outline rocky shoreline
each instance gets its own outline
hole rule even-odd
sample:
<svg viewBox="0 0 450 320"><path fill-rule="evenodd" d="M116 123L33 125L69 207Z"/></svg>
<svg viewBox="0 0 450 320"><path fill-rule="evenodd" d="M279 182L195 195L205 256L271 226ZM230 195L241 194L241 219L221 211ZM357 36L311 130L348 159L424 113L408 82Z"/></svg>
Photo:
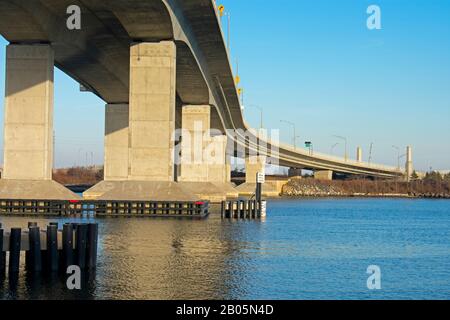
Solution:
<svg viewBox="0 0 450 320"><path fill-rule="evenodd" d="M355 197L378 198L413 198L436 199L450 199L450 193L446 192L420 192L416 190L405 190L406 192L387 191L369 190L371 189L379 189L378 184L376 188L372 185L365 182L364 185L358 185L358 183L353 182L326 182L308 179L303 179L301 180L290 180L287 184L283 186L281 197L306 197ZM350 189L359 189L357 188L363 189L359 191L353 190ZM404 188L399 188L397 184L396 189L406 189Z"/></svg>

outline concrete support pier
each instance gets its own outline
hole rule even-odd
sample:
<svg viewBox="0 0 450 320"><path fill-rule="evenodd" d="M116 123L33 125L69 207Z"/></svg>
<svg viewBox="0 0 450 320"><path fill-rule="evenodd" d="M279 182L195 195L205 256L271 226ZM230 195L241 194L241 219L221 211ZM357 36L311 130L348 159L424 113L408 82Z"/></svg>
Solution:
<svg viewBox="0 0 450 320"><path fill-rule="evenodd" d="M314 179L318 180L331 181L333 180L333 171L329 170L318 170L314 172Z"/></svg>
<svg viewBox="0 0 450 320"><path fill-rule="evenodd" d="M107 104L105 110L105 129L104 152L104 177L105 181L124 181L128 180L129 160L128 162L129 152L129 104Z"/></svg>
<svg viewBox="0 0 450 320"><path fill-rule="evenodd" d="M83 198L90 200L95 200L107 192L115 188L116 182L128 180L129 163L128 159L129 155L129 104L107 104L105 108L105 127L104 150L104 180L83 193Z"/></svg>
<svg viewBox="0 0 450 320"><path fill-rule="evenodd" d="M189 189L203 199L213 202L220 202L224 200L228 197L238 197L237 191L229 184L226 159L226 146L227 140L226 136L211 136L210 122L211 116L211 108L209 105L199 106L188 105L183 107L182 114L182 129L181 156L180 176L178 180L180 185Z"/></svg>
<svg viewBox="0 0 450 320"><path fill-rule="evenodd" d="M126 123L126 115L125 106L113 106L107 114L105 149L105 180L84 194L87 199L114 200L196 201L201 199L189 189L180 185L175 182L174 150L176 87L176 44L171 41L154 42L147 42L132 44L130 48L130 91L128 111L128 123ZM127 149L126 155L114 155L110 152L122 152Z"/></svg>
<svg viewBox="0 0 450 320"><path fill-rule="evenodd" d="M246 178L246 182L236 188L239 192L239 196L251 196L255 193L256 187L256 181L257 173L260 172L265 173L266 160L266 156L249 156L245 158ZM277 197L280 193L276 185L276 184L267 181L263 185L262 192L263 197Z"/></svg>
<svg viewBox="0 0 450 320"><path fill-rule="evenodd" d="M78 199L79 197L67 189L52 180L53 158L53 100L54 54L51 46L42 44L28 45L15 44L7 46L6 55L6 78L4 128L4 158L3 175L0 181L0 198L4 199L67 200Z"/></svg>
<svg viewBox="0 0 450 320"><path fill-rule="evenodd" d="M356 158L357 162L361 162L363 161L362 157L363 159L362 153L362 149L363 148L359 147L358 146L356 154Z"/></svg>
<svg viewBox="0 0 450 320"><path fill-rule="evenodd" d="M130 136L129 167L129 180L140 181L161 181L170 182L174 181L174 143L172 139L175 129L176 70L176 46L174 42L167 41L156 43L143 43L133 44L130 49L130 79L129 132Z"/></svg>
<svg viewBox="0 0 450 320"><path fill-rule="evenodd" d="M414 171L412 155L412 147L410 146L408 146L406 151L406 155L405 174L406 178L405 176L406 181L410 181Z"/></svg>

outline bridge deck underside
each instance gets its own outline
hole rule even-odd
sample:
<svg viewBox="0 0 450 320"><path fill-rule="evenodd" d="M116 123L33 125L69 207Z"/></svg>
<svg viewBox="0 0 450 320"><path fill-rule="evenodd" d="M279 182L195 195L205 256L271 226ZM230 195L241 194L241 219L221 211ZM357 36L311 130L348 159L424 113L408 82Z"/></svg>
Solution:
<svg viewBox="0 0 450 320"><path fill-rule="evenodd" d="M213 0L164 0L156 1L136 0L132 2L123 0L84 0L78 3L82 13L82 29L74 31L66 28L67 7L75 3L71 0L0 0L0 34L12 43L50 43L54 49L56 66L91 90L107 103L129 103L130 46L133 42L173 40L177 46L177 96L180 101L177 105L188 104L209 104L215 107L212 111L212 127L220 129L247 129L242 113L230 62ZM302 168L331 170L338 172L388 178L400 176L404 173L394 168L371 166L346 162L342 159L332 159L315 156L310 157L282 145L276 153L280 165ZM255 151L258 147L246 142L246 151ZM259 148L258 152L267 153Z"/></svg>

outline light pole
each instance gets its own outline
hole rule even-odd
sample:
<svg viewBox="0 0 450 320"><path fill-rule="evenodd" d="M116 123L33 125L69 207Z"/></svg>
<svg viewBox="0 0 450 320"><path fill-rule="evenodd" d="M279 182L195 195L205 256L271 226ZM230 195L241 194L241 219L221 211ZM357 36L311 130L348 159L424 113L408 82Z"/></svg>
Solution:
<svg viewBox="0 0 450 320"><path fill-rule="evenodd" d="M225 16L226 15L228 20L227 27L227 48L230 55L230 32L231 26L230 28L231 19L230 14L229 12L225 12Z"/></svg>
<svg viewBox="0 0 450 320"><path fill-rule="evenodd" d="M224 15L227 16L228 23L227 24L227 48L229 55L230 53L230 23L231 21L230 14L229 12L225 10L225 6L224 5L220 5L217 9L218 9L220 17L221 19Z"/></svg>
<svg viewBox="0 0 450 320"><path fill-rule="evenodd" d="M371 164L373 151L374 143L372 142L370 146L369 157L368 161L369 165Z"/></svg>
<svg viewBox="0 0 450 320"><path fill-rule="evenodd" d="M298 135L297 137L296 132L296 125L292 122L285 120L280 120L281 123L285 123L293 127L294 134L293 136L294 150L296 150L297 143L296 145L296 143Z"/></svg>
<svg viewBox="0 0 450 320"><path fill-rule="evenodd" d="M263 109L260 107L256 105L249 105L249 107L252 107L258 109L260 112L260 129L263 129Z"/></svg>
<svg viewBox="0 0 450 320"><path fill-rule="evenodd" d="M397 150L398 170L400 170L400 148L397 146L393 145L392 148L395 148L393 149Z"/></svg>
<svg viewBox="0 0 450 320"><path fill-rule="evenodd" d="M79 148L78 150L77 165L79 165L81 168L82 164L81 152L83 149L83 148ZM80 162L80 164L78 164L78 159Z"/></svg>
<svg viewBox="0 0 450 320"><path fill-rule="evenodd" d="M335 144L331 146L330 153L330 155L333 155L334 150L339 144L340 143L335 143Z"/></svg>
<svg viewBox="0 0 450 320"><path fill-rule="evenodd" d="M345 161L349 160L348 159L348 153L347 142L347 138L342 136L336 135L333 136L344 141L345 143Z"/></svg>

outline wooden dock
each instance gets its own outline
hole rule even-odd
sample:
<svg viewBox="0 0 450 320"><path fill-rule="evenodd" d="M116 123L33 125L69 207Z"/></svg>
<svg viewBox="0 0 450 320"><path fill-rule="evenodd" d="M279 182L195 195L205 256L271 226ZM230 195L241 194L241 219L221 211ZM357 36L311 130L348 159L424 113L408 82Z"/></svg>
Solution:
<svg viewBox="0 0 450 320"><path fill-rule="evenodd" d="M209 215L209 209L210 205L208 201L188 202L178 202L134 201L105 201L83 200L62 201L56 200L19 200L11 199L9 200L0 200L0 215L51 216L71 216L75 215L80 216L85 215L89 216L108 217L168 217L191 218L204 218Z"/></svg>

